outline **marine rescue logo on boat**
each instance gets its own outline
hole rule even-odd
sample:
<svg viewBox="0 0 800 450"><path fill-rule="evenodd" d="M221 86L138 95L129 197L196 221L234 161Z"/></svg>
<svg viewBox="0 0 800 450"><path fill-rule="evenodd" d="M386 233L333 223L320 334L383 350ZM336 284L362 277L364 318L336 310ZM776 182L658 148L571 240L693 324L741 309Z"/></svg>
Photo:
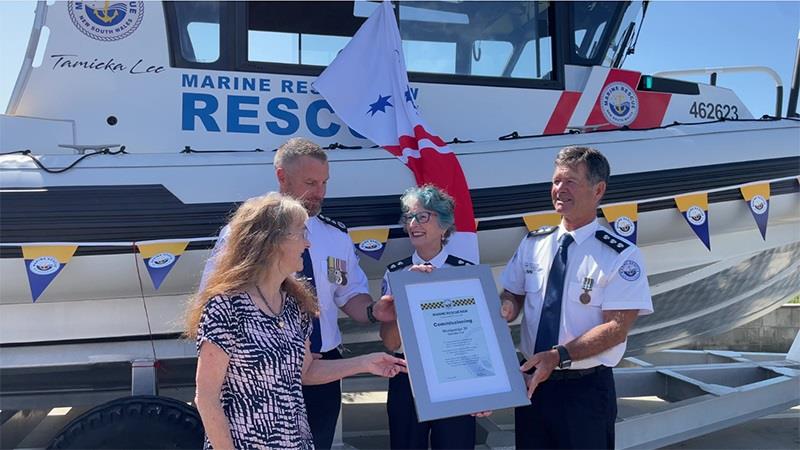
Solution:
<svg viewBox="0 0 800 450"><path fill-rule="evenodd" d="M635 92L628 84L621 82L613 82L606 86L601 93L600 103L601 109L603 115L609 123L618 126L623 126L631 124L638 115L639 101Z"/></svg>
<svg viewBox="0 0 800 450"><path fill-rule="evenodd" d="M163 252L155 255L149 258L148 264L151 268L156 269L162 268L171 265L176 259L175 255L171 253L167 252Z"/></svg>
<svg viewBox="0 0 800 450"><path fill-rule="evenodd" d="M750 207L753 213L760 215L766 213L768 208L768 203L764 196L760 195L754 195L750 202Z"/></svg>
<svg viewBox="0 0 800 450"><path fill-rule="evenodd" d="M71 20L78 30L87 36L99 41L114 41L126 38L134 32L142 22L144 1L116 2L112 3L108 1L68 1L68 9Z"/></svg>
<svg viewBox="0 0 800 450"><path fill-rule="evenodd" d="M701 207L697 206L691 206L686 213L687 220L693 225L698 226L703 224L706 220L706 212Z"/></svg>
<svg viewBox="0 0 800 450"><path fill-rule="evenodd" d="M613 225L615 230L618 235L625 237L630 237L635 231L635 223L631 219L626 216L620 216L614 221Z"/></svg>
<svg viewBox="0 0 800 450"><path fill-rule="evenodd" d="M29 270L33 273L37 275L49 275L54 273L58 271L61 265L61 264L55 257L49 256L42 256L32 260L29 265Z"/></svg>

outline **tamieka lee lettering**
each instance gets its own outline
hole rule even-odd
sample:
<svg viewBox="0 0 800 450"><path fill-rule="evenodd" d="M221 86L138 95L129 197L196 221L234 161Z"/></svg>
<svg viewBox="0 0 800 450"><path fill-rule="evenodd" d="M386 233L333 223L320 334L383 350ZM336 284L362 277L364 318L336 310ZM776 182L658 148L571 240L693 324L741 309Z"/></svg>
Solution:
<svg viewBox="0 0 800 450"><path fill-rule="evenodd" d="M206 75L191 73L181 73L182 101L182 131L219 132L257 134L264 132L280 136L290 136L300 132L303 125L313 136L325 138L348 132L355 138L365 139L355 131L338 122L333 110L326 100L319 98L309 101L301 101L304 95L319 96L308 80L266 78L257 76L223 75ZM416 99L419 89L411 89L411 94Z"/></svg>
<svg viewBox="0 0 800 450"><path fill-rule="evenodd" d="M100 71L116 73L143 74L153 73L156 74L164 72L166 70L164 66L156 65L149 65L145 64L143 59L139 59L132 65L117 61L112 57L105 59L94 58L90 59L82 59L78 55L70 54L55 54L50 56L53 61L52 70L67 69L71 69Z"/></svg>

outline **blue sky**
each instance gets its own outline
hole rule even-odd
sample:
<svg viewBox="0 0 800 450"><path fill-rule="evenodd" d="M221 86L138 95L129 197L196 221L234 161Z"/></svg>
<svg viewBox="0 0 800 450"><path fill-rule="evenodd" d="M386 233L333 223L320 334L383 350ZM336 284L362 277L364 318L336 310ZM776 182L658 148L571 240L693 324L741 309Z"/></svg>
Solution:
<svg viewBox="0 0 800 450"><path fill-rule="evenodd" d="M783 114L787 100L800 27L800 1L653 1L648 12L635 54L628 57L625 67L648 73L664 70L724 66L759 65L769 66L778 72L785 86ZM33 21L35 1L0 0L0 110L4 111L14 85L23 58ZM764 74L738 74L734 75L720 75L717 84L734 89L755 116L774 113L775 84ZM707 81L707 77L699 77L695 80Z"/></svg>

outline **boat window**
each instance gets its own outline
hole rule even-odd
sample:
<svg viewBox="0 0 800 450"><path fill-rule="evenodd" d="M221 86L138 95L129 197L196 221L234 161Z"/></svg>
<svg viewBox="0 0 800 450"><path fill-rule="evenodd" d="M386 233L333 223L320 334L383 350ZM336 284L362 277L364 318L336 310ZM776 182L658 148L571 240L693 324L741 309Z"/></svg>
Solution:
<svg viewBox="0 0 800 450"><path fill-rule="evenodd" d="M347 43L364 21L365 17L354 17L353 2L248 2L247 57L249 62L321 66L327 66ZM325 14L311 14L314 10Z"/></svg>
<svg viewBox="0 0 800 450"><path fill-rule="evenodd" d="M484 2L450 0L392 2L398 21L410 81L417 82L546 88L561 88L561 65L555 64L562 54L554 50L559 43L552 39L557 14L553 3L545 1L514 1ZM170 41L171 63L178 67L316 76L327 67L381 2L361 1L164 2Z"/></svg>
<svg viewBox="0 0 800 450"><path fill-rule="evenodd" d="M490 2L452 1L413 1L401 3L399 14L399 26L408 70L414 72L466 76L535 79L550 79L553 65L550 35L551 23L549 2L515 1Z"/></svg>
<svg viewBox="0 0 800 450"><path fill-rule="evenodd" d="M626 9L618 27L615 36L611 39L610 44L602 63L605 67L622 67L629 48L634 40L635 42L637 24L642 20L643 6L642 1L634 1L629 4Z"/></svg>
<svg viewBox="0 0 800 450"><path fill-rule="evenodd" d="M174 2L174 13L178 24L177 31L181 57L186 61L196 63L212 63L218 60L220 55L220 4L216 2Z"/></svg>
<svg viewBox="0 0 800 450"><path fill-rule="evenodd" d="M571 10L573 42L572 41L574 55L581 61L589 62L605 56L607 43L618 18L620 8L624 6L621 2L607 2L603 1L581 2L570 2Z"/></svg>

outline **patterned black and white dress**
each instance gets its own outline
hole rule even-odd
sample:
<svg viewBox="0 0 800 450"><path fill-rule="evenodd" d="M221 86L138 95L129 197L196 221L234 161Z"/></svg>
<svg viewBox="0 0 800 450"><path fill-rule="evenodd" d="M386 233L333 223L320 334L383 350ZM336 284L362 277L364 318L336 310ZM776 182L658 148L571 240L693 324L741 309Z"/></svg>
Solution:
<svg viewBox="0 0 800 450"><path fill-rule="evenodd" d="M295 299L287 296L284 310L280 317L284 322L284 328L278 326L279 319L266 314L259 309L247 293L214 296L206 305L200 322L196 344L199 351L202 342L209 341L219 346L230 358L220 398L224 412L230 424L233 443L237 449L276 448L313 449L313 440L308 422L303 398L301 380L306 340L310 337L312 326L309 316L301 311ZM212 448L206 436L204 449Z"/></svg>

